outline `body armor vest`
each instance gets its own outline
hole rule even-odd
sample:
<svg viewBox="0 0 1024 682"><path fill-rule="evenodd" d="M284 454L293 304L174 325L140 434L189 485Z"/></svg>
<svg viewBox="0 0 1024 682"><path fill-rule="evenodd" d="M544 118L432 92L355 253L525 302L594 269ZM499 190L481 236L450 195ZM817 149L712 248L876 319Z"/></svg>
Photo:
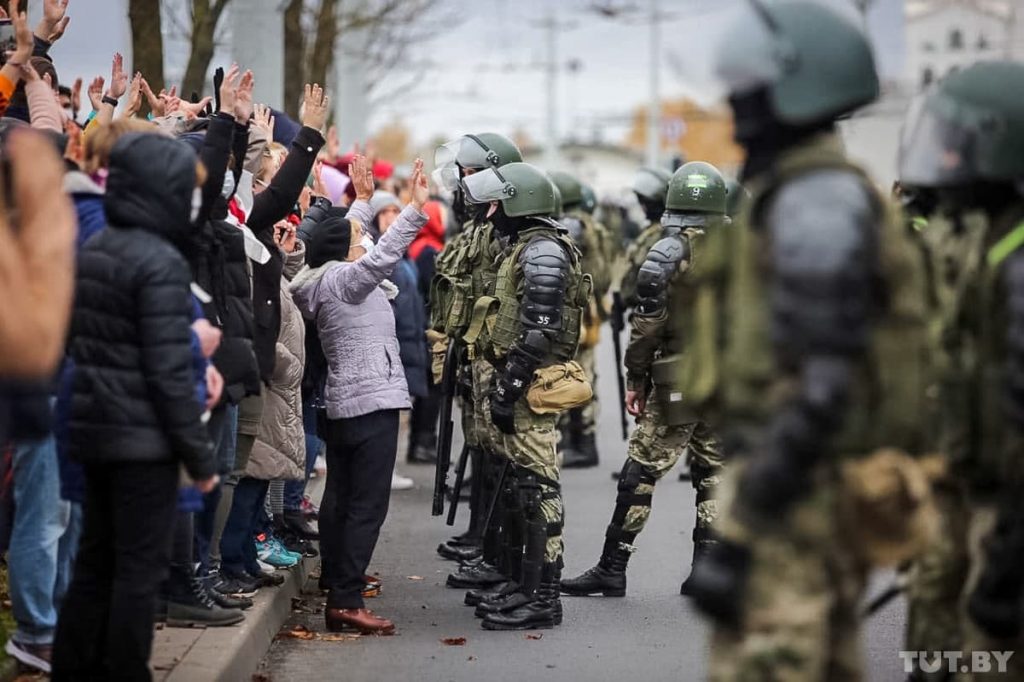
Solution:
<svg viewBox="0 0 1024 682"><path fill-rule="evenodd" d="M492 293L497 274L497 258L499 251L493 236L493 227L489 222L481 225L470 224L444 248L437 261L436 274L431 284L431 328L454 338L463 338L471 322L474 302L480 297Z"/></svg>
<svg viewBox="0 0 1024 682"><path fill-rule="evenodd" d="M750 185L752 198L733 230L732 260L725 295L727 305L721 376L717 389L724 423L766 424L799 379L778 367L774 358L770 316L773 273L769 232L758 224L764 204L783 184L803 174L826 169L848 170L863 178L863 186L875 197L882 223L878 233L878 292L876 309L872 311L871 336L866 355L856 368L848 406L841 430L831 442L838 453L862 454L883 446L898 447L917 455L934 445L937 386L929 348L929 304L927 267L915 234L892 216L887 203L862 171L846 158L835 135L824 135L781 157L772 170Z"/></svg>
<svg viewBox="0 0 1024 682"><path fill-rule="evenodd" d="M592 294L592 282L590 276L581 272L580 253L568 236L548 225L539 225L520 232L517 241L500 263L492 296L485 296L477 301L473 326L477 328L477 320L483 318L482 332L472 338L477 350L494 362L502 360L513 343L518 339L523 326L520 316L520 300L522 296L523 276L519 261L523 250L533 239L549 239L559 243L567 255L571 268L571 274L566 289L561 328L552 342L550 356L543 364L569 361L575 357L580 338L580 329L583 315Z"/></svg>

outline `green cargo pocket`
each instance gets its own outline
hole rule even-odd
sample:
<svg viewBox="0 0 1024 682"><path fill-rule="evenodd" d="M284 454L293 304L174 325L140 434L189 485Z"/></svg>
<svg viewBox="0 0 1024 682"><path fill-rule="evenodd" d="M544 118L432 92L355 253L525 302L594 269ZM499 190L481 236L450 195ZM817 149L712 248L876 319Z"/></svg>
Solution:
<svg viewBox="0 0 1024 682"><path fill-rule="evenodd" d="M682 360L682 355L672 355L654 361L651 365L651 380L654 387L654 392L662 411L666 425L671 426L683 425L697 420L697 416L694 410L687 405L680 381L680 367Z"/></svg>

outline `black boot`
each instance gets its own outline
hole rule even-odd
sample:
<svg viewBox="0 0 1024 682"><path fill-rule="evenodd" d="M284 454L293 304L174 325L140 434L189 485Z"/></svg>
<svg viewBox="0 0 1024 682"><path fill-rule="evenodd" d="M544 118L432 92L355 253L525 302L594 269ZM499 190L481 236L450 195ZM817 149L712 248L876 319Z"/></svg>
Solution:
<svg viewBox="0 0 1024 682"><path fill-rule="evenodd" d="M477 564L464 566L458 571L448 575L446 583L448 587L459 588L481 588L495 585L508 580L508 576L503 573L495 566L486 561L482 561Z"/></svg>
<svg viewBox="0 0 1024 682"><path fill-rule="evenodd" d="M691 575L686 578L682 584L680 590L680 595L685 596L692 596L692 590L691 579L693 567L710 549L714 545L714 541L710 537L711 533L699 526L696 526L693 532L694 550L691 565Z"/></svg>
<svg viewBox="0 0 1024 682"><path fill-rule="evenodd" d="M579 576L561 581L561 593L572 596L584 596L601 595L611 597L621 597L625 595L626 587L626 568L631 554L629 550L623 548L617 540L606 538L604 549L598 564Z"/></svg>
<svg viewBox="0 0 1024 682"><path fill-rule="evenodd" d="M581 433L576 440L576 448L563 454L563 468L589 468L596 467L599 463L596 441L596 436L594 433L584 434Z"/></svg>
<svg viewBox="0 0 1024 682"><path fill-rule="evenodd" d="M171 566L166 622L168 627L205 627L228 626L241 622L245 618L240 609L230 609L221 607L211 598L202 582L186 567Z"/></svg>
<svg viewBox="0 0 1024 682"><path fill-rule="evenodd" d="M299 510L285 510L281 518L283 525L301 538L311 540L318 540L320 536L316 527L312 526L304 514Z"/></svg>
<svg viewBox="0 0 1024 682"><path fill-rule="evenodd" d="M542 569L540 586L531 594L521 593L526 600L511 598L508 610L487 614L484 618L482 625L484 629L501 631L535 629L549 629L562 623L562 610L559 593L560 572L555 563L545 563ZM515 606L510 605L514 602Z"/></svg>
<svg viewBox="0 0 1024 682"><path fill-rule="evenodd" d="M481 604L503 599L520 588L519 583L513 580L510 580L505 582L494 585L490 587L467 591L464 599L464 603L469 606L477 606Z"/></svg>
<svg viewBox="0 0 1024 682"><path fill-rule="evenodd" d="M482 549L478 546L464 546L454 545L450 543L442 543L437 548L437 552L439 556L445 559L453 561L464 562L472 561L480 557L482 553Z"/></svg>

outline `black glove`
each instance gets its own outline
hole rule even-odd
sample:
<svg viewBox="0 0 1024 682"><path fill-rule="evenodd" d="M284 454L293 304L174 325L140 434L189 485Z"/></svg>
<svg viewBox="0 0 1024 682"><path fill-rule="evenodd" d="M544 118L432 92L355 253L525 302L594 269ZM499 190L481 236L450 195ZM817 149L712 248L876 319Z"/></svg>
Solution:
<svg viewBox="0 0 1024 682"><path fill-rule="evenodd" d="M491 400L491 415L492 423L502 432L510 435L515 433L514 404Z"/></svg>
<svg viewBox="0 0 1024 682"><path fill-rule="evenodd" d="M739 628L742 618L741 606L744 601L751 560L749 548L726 540L720 540L708 548L706 553L696 558L688 582L690 589L690 597L698 609L718 624L734 628Z"/></svg>
<svg viewBox="0 0 1024 682"><path fill-rule="evenodd" d="M786 458L773 453L766 453L754 457L743 472L739 485L740 510L746 521L754 523L765 520L773 521L782 517L794 502L805 494L812 486L807 468L793 466L792 462Z"/></svg>

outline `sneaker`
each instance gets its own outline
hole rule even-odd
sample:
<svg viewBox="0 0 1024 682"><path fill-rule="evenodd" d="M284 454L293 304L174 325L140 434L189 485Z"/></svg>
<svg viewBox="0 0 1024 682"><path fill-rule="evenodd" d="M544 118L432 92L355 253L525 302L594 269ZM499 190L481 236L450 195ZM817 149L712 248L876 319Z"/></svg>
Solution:
<svg viewBox="0 0 1024 682"><path fill-rule="evenodd" d="M308 496L304 496L300 506L301 512L306 516L316 519L319 515L319 508Z"/></svg>
<svg viewBox="0 0 1024 682"><path fill-rule="evenodd" d="M272 572L266 572L260 571L258 574L248 573L248 575L259 584L259 587L276 587L282 585L285 581L285 577L280 574Z"/></svg>
<svg viewBox="0 0 1024 682"><path fill-rule="evenodd" d="M327 464L326 460L323 455L318 455L315 462L314 469L314 473L317 477L321 477L326 476L327 468Z"/></svg>
<svg viewBox="0 0 1024 682"><path fill-rule="evenodd" d="M34 644L20 643L10 639L6 644L5 649L6 653L23 665L30 667L45 673L51 673L52 644Z"/></svg>
<svg viewBox="0 0 1024 682"><path fill-rule="evenodd" d="M296 563L302 560L303 556L302 552L298 552L287 549L279 539L273 536L270 536L269 540L273 543L280 552L287 556L294 558Z"/></svg>
<svg viewBox="0 0 1024 682"><path fill-rule="evenodd" d="M414 483L413 479L399 475L396 471L392 476L391 489L393 491L400 491L412 489L414 487Z"/></svg>
<svg viewBox="0 0 1024 682"><path fill-rule="evenodd" d="M244 620L244 616L239 608L225 608L219 605L209 594L202 581L194 577L190 582L190 588L189 592L168 600L166 623L168 627L220 627L234 625Z"/></svg>
<svg viewBox="0 0 1024 682"><path fill-rule="evenodd" d="M269 565L274 568L289 568L297 564L299 560L295 555L285 550L275 538L269 538L265 535L261 534L256 541L256 549L259 560Z"/></svg>
<svg viewBox="0 0 1024 682"><path fill-rule="evenodd" d="M249 598L255 596L258 590L258 585L253 581L221 573L212 579L210 586L211 589L221 594L239 598Z"/></svg>

